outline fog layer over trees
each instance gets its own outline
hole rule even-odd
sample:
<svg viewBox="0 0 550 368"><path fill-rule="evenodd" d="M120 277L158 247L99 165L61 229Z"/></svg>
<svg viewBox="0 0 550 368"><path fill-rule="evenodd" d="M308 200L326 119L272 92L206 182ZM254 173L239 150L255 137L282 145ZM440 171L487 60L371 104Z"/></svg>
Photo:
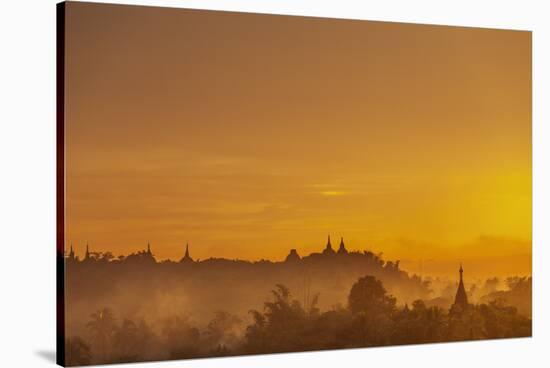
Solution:
<svg viewBox="0 0 550 368"><path fill-rule="evenodd" d="M399 262L384 261L380 255L369 251L361 252L333 251L329 243L323 252L301 258L292 250L284 262L259 261L255 262L221 259L194 261L188 251L180 262L168 261L157 263L150 249L123 257L114 258L110 253L87 253L83 261L78 260L72 251L66 258L66 359L68 365L78 365L314 350L531 336L531 277L511 277L506 280L493 278L474 283L465 280L468 303L459 305L454 301L459 279L448 282L411 275L399 268Z"/></svg>

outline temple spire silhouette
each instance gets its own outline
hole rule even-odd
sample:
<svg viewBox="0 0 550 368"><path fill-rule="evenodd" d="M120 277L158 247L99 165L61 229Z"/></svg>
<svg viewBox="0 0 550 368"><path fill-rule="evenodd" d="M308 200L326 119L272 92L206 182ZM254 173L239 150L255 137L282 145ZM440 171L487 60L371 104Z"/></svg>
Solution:
<svg viewBox="0 0 550 368"><path fill-rule="evenodd" d="M70 246L70 250L68 256L68 258L70 261L74 261L76 259L75 254L73 247L73 243L71 242Z"/></svg>
<svg viewBox="0 0 550 368"><path fill-rule="evenodd" d="M189 250L189 245L190 244L186 243L186 248L184 257L182 258L180 262L193 262L193 260L190 255Z"/></svg>
<svg viewBox="0 0 550 368"><path fill-rule="evenodd" d="M460 277L457 292L455 297L455 301L453 306L459 306L463 309L467 307L468 306L467 293L466 293L463 281L463 270L462 263L460 264L459 273Z"/></svg>
<svg viewBox="0 0 550 368"><path fill-rule="evenodd" d="M86 260L90 258L89 245L87 240L86 247L85 259L84 257L85 261Z"/></svg>
<svg viewBox="0 0 550 368"><path fill-rule="evenodd" d="M344 240L343 242L343 237L341 237L341 240L338 251L338 254L347 254L348 252L346 248L345 247Z"/></svg>
<svg viewBox="0 0 550 368"><path fill-rule="evenodd" d="M330 235L328 235L328 238L326 246L324 250L323 249L323 254L335 254L335 252L332 247L330 237Z"/></svg>
<svg viewBox="0 0 550 368"><path fill-rule="evenodd" d="M147 253L150 254L151 254L150 243L148 240L147 247Z"/></svg>

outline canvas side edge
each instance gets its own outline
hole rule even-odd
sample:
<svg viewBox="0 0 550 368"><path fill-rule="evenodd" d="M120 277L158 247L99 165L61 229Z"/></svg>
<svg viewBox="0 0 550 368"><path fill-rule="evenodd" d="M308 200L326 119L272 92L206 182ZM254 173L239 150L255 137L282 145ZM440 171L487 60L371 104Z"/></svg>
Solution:
<svg viewBox="0 0 550 368"><path fill-rule="evenodd" d="M65 366L65 293L65 260L64 256L65 240L65 129L65 18L66 2L56 4L56 244L56 324L57 328L56 335L56 362L58 365Z"/></svg>

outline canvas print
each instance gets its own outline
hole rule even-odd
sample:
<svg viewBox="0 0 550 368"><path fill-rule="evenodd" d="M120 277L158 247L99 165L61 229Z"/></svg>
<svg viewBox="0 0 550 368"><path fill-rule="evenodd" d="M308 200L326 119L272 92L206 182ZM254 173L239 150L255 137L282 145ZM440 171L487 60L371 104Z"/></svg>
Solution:
<svg viewBox="0 0 550 368"><path fill-rule="evenodd" d="M532 334L531 281L532 174L531 137L531 32L521 31L138 6L66 2L58 5L57 84L58 101L57 152L58 363L66 366L119 363L526 337Z"/></svg>

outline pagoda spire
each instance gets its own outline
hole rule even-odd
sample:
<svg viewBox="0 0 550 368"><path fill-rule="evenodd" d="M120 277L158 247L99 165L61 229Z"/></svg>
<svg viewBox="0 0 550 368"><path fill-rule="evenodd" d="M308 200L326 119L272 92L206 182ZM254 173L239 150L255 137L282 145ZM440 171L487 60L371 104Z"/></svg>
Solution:
<svg viewBox="0 0 550 368"><path fill-rule="evenodd" d="M343 242L343 237L341 237L341 240L338 251L338 254L347 254L348 252L346 248L345 247L344 240Z"/></svg>
<svg viewBox="0 0 550 368"><path fill-rule="evenodd" d="M89 248L88 240L86 243L86 248L85 259L89 259L90 255Z"/></svg>
<svg viewBox="0 0 550 368"><path fill-rule="evenodd" d="M148 240L147 247L147 253L150 254L151 254L150 243Z"/></svg>
<svg viewBox="0 0 550 368"><path fill-rule="evenodd" d="M69 256L69 257L72 261L75 257L75 255L73 247L73 243L71 241Z"/></svg>
<svg viewBox="0 0 550 368"><path fill-rule="evenodd" d="M335 252L332 247L330 238L330 234L329 233L327 243L325 249L323 250L323 254L334 254Z"/></svg>
<svg viewBox="0 0 550 368"><path fill-rule="evenodd" d="M182 258L180 262L193 262L193 260L190 255L189 250L189 245L187 241L186 246L186 248L184 257Z"/></svg>
<svg viewBox="0 0 550 368"><path fill-rule="evenodd" d="M454 306L459 306L463 309L467 307L468 305L467 293L466 293L463 280L463 270L462 263L460 264L459 273L459 283L457 291L455 298Z"/></svg>

